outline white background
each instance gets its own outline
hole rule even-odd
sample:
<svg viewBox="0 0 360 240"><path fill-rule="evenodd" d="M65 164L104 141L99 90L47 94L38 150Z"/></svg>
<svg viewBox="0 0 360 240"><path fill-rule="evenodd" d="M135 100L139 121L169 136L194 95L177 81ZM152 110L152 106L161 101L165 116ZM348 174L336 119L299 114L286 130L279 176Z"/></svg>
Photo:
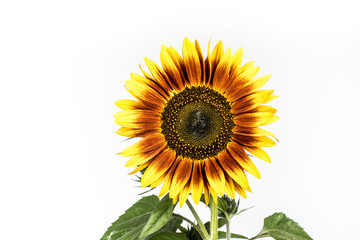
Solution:
<svg viewBox="0 0 360 240"><path fill-rule="evenodd" d="M275 89L280 98L272 103L279 111L280 120L268 127L281 141L268 151L274 162L270 164L254 159L262 175L260 180L249 176L253 192L242 203L242 207L256 206L232 221L232 230L251 237L262 228L262 219L276 211L281 211L297 221L315 240L359 239L358 231L360 170L359 141L360 20L356 1L239 1L0 1L0 102L1 106L0 229L0 239L99 239L110 224L139 198L137 194L142 191L127 173L132 170L124 167L126 159L115 154L131 143L115 134L117 127L113 121L113 114L117 112L114 101L131 97L123 87L131 72L141 73L138 67L146 56L158 63L161 44L174 47L180 52L185 35L193 41L198 39L205 54L210 37L213 47L220 40L234 51L243 46L245 62L253 60L261 68L260 75L273 74L265 88ZM210 216L201 203L198 207L204 219ZM175 212L189 214L188 210L184 207Z"/></svg>

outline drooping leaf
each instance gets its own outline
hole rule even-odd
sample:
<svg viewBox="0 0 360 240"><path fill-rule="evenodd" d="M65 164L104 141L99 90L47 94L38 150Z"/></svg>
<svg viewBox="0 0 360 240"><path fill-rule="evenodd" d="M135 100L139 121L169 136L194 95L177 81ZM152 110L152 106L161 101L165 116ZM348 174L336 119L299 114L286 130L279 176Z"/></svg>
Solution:
<svg viewBox="0 0 360 240"><path fill-rule="evenodd" d="M274 214L264 219L264 224L263 228L259 234L253 239L260 238L266 236L270 236L276 240L312 240L312 238L305 232L303 228L299 226L296 222L289 218L283 213L274 213Z"/></svg>
<svg viewBox="0 0 360 240"><path fill-rule="evenodd" d="M172 218L160 229L154 233L147 236L143 238L136 238L136 240L149 240L154 236L163 232L171 232L175 233L181 226L182 220L174 217L170 217Z"/></svg>
<svg viewBox="0 0 360 240"><path fill-rule="evenodd" d="M231 233L231 238L245 239L249 239L248 238L242 235L238 234ZM222 231L218 231L218 239L225 239L226 237L226 232Z"/></svg>
<svg viewBox="0 0 360 240"><path fill-rule="evenodd" d="M181 222L182 224L183 220L176 217L172 216L170 220L159 230L158 229L157 233L162 231L175 232L179 229L180 231L181 226Z"/></svg>
<svg viewBox="0 0 360 240"><path fill-rule="evenodd" d="M154 210L156 209L160 202L157 196L153 195L144 197L137 202L131 207L112 224L105 233L101 239L102 240L133 240L137 239L148 240L151 235L144 238L138 238L139 234L142 232ZM157 231L152 233L156 234L164 231L175 232L182 221L181 219L170 218L167 222L163 223Z"/></svg>
<svg viewBox="0 0 360 240"><path fill-rule="evenodd" d="M151 234L157 231L167 223L171 217L174 209L175 205L173 205L173 200L169 198L168 193L167 195L163 197L156 207L152 212L150 217L139 236L139 238L142 238Z"/></svg>
<svg viewBox="0 0 360 240"><path fill-rule="evenodd" d="M149 240L188 240L187 235L182 233L168 232L161 232L161 233L153 235Z"/></svg>
<svg viewBox="0 0 360 240"><path fill-rule="evenodd" d="M156 207L160 200L155 196L148 196L141 199L137 202L131 207L112 224L105 233L101 239L102 240L123 240L121 239L128 240L135 239L142 230L146 223L150 217L152 210Z"/></svg>
<svg viewBox="0 0 360 240"><path fill-rule="evenodd" d="M179 219L175 217L171 217L171 218L165 226L164 226L159 230L154 233L143 238L136 238L136 240L149 240L156 235L157 235L164 232L176 233L177 230L181 227L182 219Z"/></svg>

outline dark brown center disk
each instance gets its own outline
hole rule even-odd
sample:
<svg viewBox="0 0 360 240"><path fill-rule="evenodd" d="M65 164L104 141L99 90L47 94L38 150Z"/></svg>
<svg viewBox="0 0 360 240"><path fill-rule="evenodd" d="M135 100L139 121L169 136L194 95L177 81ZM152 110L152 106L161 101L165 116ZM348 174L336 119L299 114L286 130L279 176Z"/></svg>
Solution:
<svg viewBox="0 0 360 240"><path fill-rule="evenodd" d="M223 95L207 87L201 86L195 87L187 88L172 97L168 102L162 114L162 132L170 149L174 150L178 155L196 160L204 159L215 156L220 152L225 149L227 145L231 140L232 130L235 125L234 122L230 104Z"/></svg>

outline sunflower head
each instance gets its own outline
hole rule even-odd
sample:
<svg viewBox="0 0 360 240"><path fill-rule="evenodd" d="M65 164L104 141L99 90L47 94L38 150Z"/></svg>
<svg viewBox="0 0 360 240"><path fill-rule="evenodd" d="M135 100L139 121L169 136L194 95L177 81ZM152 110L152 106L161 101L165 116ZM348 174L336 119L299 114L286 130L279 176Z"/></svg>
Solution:
<svg viewBox="0 0 360 240"><path fill-rule="evenodd" d="M141 179L141 187L156 187L162 184L159 198L168 192L173 201L183 205L190 193L195 203L198 204L203 193L207 204L211 194L216 202L217 196L225 193L233 199L237 191L241 196L246 197L246 191L251 191L245 171L260 179L259 172L248 155L248 152L270 163L270 158L262 148L275 145L273 134L260 128L277 120L276 109L263 105L274 99L273 90L259 90L267 81L271 75L255 78L259 70L252 61L241 67L242 55L241 47L233 56L229 48L225 53L221 42L217 43L211 55L208 48L206 60L197 41L193 44L189 39L184 38L182 56L171 47L162 46L160 57L162 67L145 57L145 62L151 74L142 70L143 76L132 73L131 80L126 81L126 88L137 100L119 100L115 104L123 110L115 114L115 122L122 127L117 132L121 136L142 138L138 142L122 151L121 155L131 157L124 166L136 167L131 173L145 171Z"/></svg>

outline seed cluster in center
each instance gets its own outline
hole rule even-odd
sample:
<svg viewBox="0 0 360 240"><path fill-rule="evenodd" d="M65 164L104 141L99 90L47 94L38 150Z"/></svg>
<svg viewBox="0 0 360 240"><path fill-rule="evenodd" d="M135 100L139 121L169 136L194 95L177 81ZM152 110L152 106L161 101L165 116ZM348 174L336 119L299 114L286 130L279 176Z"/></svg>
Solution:
<svg viewBox="0 0 360 240"><path fill-rule="evenodd" d="M230 105L226 98L221 94L207 87L200 86L196 87L187 88L172 97L168 102L162 114L162 132L170 149L174 150L179 155L196 160L204 159L215 156L227 147L227 143L231 141L232 130L235 125L234 123Z"/></svg>

